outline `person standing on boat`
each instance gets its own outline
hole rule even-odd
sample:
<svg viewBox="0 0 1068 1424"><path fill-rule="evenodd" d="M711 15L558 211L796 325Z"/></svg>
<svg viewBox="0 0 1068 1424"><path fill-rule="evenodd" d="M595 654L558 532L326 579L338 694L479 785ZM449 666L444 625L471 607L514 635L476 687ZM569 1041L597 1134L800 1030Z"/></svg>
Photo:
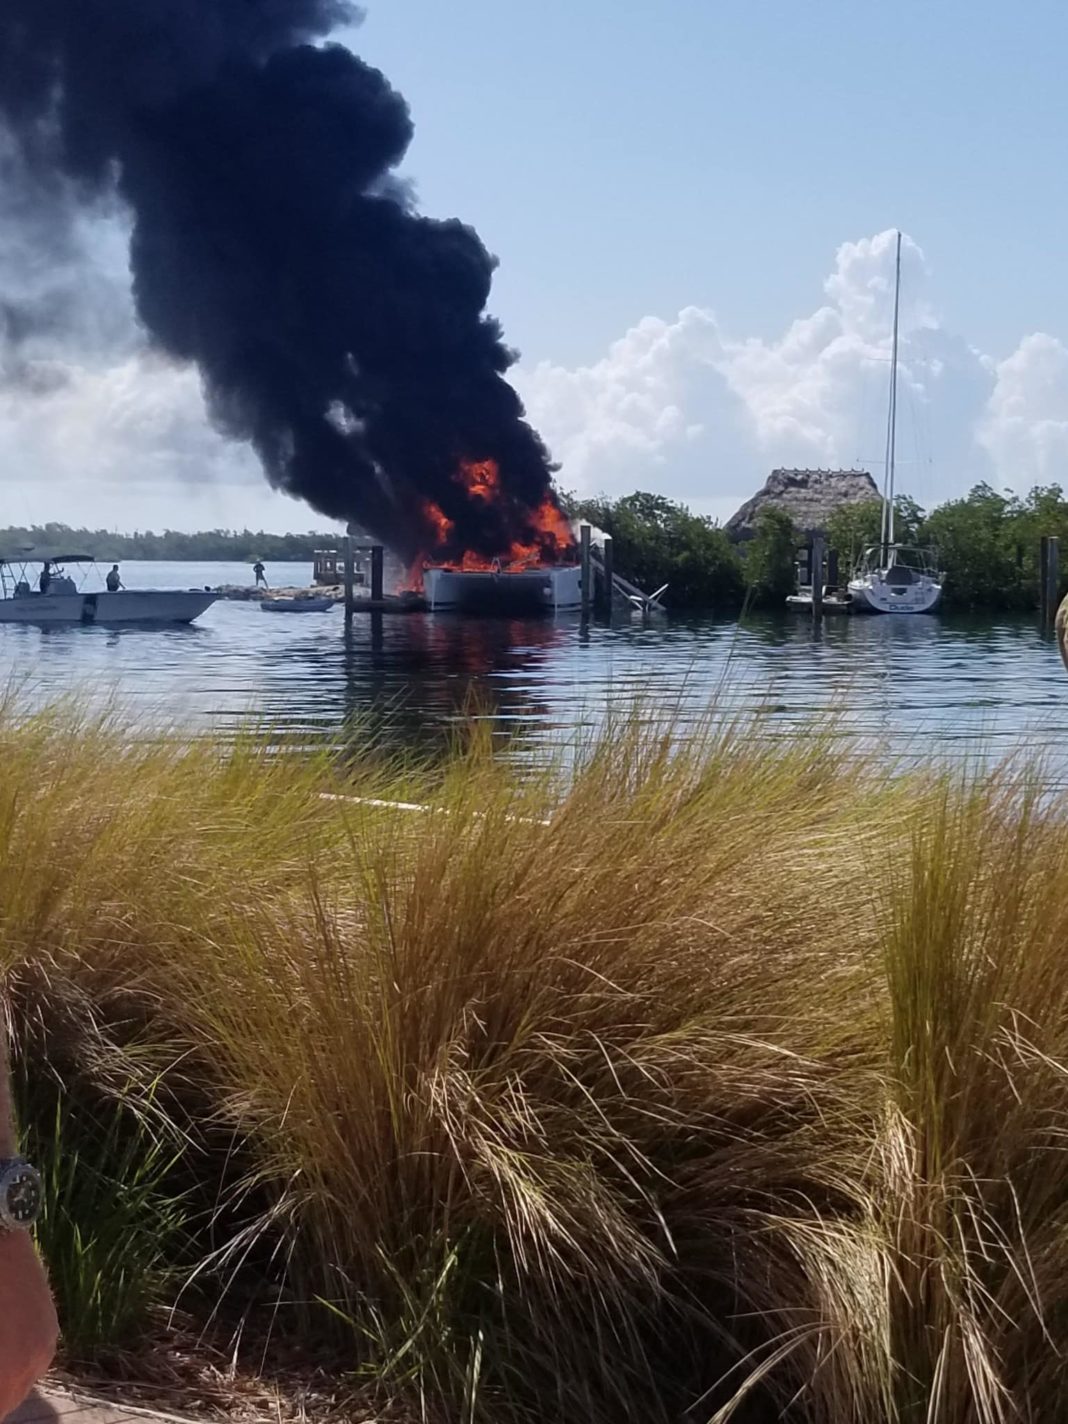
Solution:
<svg viewBox="0 0 1068 1424"><path fill-rule="evenodd" d="M109 592L118 592L124 587L120 576L119 567L116 563L106 577L106 587Z"/></svg>
<svg viewBox="0 0 1068 1424"><path fill-rule="evenodd" d="M45 561L38 581L40 594L44 595L48 593L51 582L51 566L49 561Z"/></svg>
<svg viewBox="0 0 1068 1424"><path fill-rule="evenodd" d="M261 585L266 589L269 587L265 574L265 566L259 559L253 566L253 572L255 576L255 585L258 589Z"/></svg>

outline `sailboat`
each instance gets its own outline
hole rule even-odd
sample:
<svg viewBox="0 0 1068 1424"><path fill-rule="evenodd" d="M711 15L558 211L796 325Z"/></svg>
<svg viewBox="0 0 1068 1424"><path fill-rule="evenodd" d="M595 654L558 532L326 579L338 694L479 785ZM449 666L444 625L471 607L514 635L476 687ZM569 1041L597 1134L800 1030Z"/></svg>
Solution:
<svg viewBox="0 0 1068 1424"><path fill-rule="evenodd" d="M901 261L901 234L898 230L896 245L895 289L891 373L880 545L866 550L853 578L848 583L852 609L858 612L922 614L935 612L941 600L943 578L930 551L895 543L895 472Z"/></svg>

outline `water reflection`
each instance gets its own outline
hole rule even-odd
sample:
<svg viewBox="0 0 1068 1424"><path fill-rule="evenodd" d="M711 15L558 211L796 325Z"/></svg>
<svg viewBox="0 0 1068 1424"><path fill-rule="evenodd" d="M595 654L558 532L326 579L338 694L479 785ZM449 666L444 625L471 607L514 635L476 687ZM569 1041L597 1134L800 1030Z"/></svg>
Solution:
<svg viewBox="0 0 1068 1424"><path fill-rule="evenodd" d="M460 719L471 715L492 719L499 742L522 741L527 727L542 717L532 670L574 633L570 623L467 619L452 615L358 615L349 631L337 620L334 638L324 638L320 632L300 638L273 641L261 651L262 683L272 690L259 709L273 723L284 723L289 730L326 733L350 728L346 736L386 738L428 751L451 737ZM300 681L290 682L285 674L300 666Z"/></svg>
<svg viewBox="0 0 1068 1424"><path fill-rule="evenodd" d="M944 755L1001 754L1024 740L1063 761L1068 739L1068 684L1055 647L1027 619L828 618L818 631L804 617L750 617L741 622L709 620L584 625L577 616L543 621L467 619L456 615L359 615L347 634L341 613L264 617L256 604L219 602L193 628L121 629L0 627L0 677L15 678L27 703L69 694L119 703L133 722L162 718L194 727L233 728L252 713L289 740L357 746L370 735L429 751L440 746L473 701L510 757L536 760L548 744L637 700L676 711L683 722L704 717L710 704L755 717L770 736L803 734L814 713L831 719L840 736L906 756L938 750ZM170 576L175 586L222 581L178 565Z"/></svg>

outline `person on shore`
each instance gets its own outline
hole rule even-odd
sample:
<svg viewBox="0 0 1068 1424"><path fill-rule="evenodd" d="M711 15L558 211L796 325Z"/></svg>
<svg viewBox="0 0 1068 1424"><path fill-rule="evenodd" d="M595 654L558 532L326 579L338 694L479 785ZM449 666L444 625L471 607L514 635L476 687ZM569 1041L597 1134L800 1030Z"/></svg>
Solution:
<svg viewBox="0 0 1068 1424"><path fill-rule="evenodd" d="M22 1403L52 1362L58 1338L58 1323L44 1268L36 1252L30 1230L41 1208L41 1181L35 1170L16 1156L11 1113L9 1079L6 1056L0 1055L0 1420L5 1418Z"/></svg>
<svg viewBox="0 0 1068 1424"><path fill-rule="evenodd" d="M106 587L109 592L119 592L124 586L121 580L118 564L113 564L111 571L107 574L106 581Z"/></svg>
<svg viewBox="0 0 1068 1424"><path fill-rule="evenodd" d="M258 589L261 586L266 589L269 587L265 574L265 566L261 561L257 561L253 566L253 572L255 576L255 585Z"/></svg>
<svg viewBox="0 0 1068 1424"><path fill-rule="evenodd" d="M49 561L45 561L38 581L40 594L44 595L48 593L51 582L51 567Z"/></svg>

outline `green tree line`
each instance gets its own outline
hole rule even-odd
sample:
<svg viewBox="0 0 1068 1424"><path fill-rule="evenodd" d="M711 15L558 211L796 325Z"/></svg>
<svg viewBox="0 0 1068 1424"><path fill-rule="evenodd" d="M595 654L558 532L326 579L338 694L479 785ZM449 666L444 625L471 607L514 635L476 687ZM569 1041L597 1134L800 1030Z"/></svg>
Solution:
<svg viewBox="0 0 1068 1424"><path fill-rule="evenodd" d="M613 536L616 569L646 590L669 584L668 602L676 609L736 612L744 606L778 608L795 585L797 552L803 539L784 511L768 506L757 516L755 538L736 545L714 521L658 494L638 492L616 500L563 498L568 512ZM932 547L945 577L945 605L962 609L1027 610L1037 607L1040 536L1057 535L1065 549L1061 594L1068 592L1068 499L1059 485L1036 487L1022 497L980 483L966 495L927 512L908 496L899 497L894 508L897 540ZM227 530L117 533L50 524L0 529L0 550L32 545L113 560L309 562L316 548L338 546L338 532L288 534ZM873 500L841 507L828 520L827 543L839 553L840 579L847 579L866 548L879 542L882 503Z"/></svg>
<svg viewBox="0 0 1068 1424"><path fill-rule="evenodd" d="M671 607L734 612L745 606L778 608L795 585L798 550L804 539L785 512L772 506L760 511L752 540L736 545L714 521L661 496L641 492L619 499L565 500L570 513L613 537L616 570L648 589L668 583ZM964 497L944 503L928 513L906 494L895 501L896 541L931 548L944 575L944 605L958 609L1025 611L1038 607L1039 544L1043 535L1057 535L1065 549L1060 594L1068 593L1068 500L1059 484L1035 488L1023 497L979 483ZM881 500L840 507L829 519L826 533L829 547L838 551L840 580L849 578L867 548L880 543Z"/></svg>
<svg viewBox="0 0 1068 1424"><path fill-rule="evenodd" d="M310 532L302 534L277 534L219 529L194 533L166 530L159 534L150 531L127 534L71 527L57 522L41 525L9 527L0 531L0 550L16 549L27 545L70 553L87 554L100 560L212 561L250 562L259 559L278 562L310 562L315 549L338 547L341 536L336 532Z"/></svg>

